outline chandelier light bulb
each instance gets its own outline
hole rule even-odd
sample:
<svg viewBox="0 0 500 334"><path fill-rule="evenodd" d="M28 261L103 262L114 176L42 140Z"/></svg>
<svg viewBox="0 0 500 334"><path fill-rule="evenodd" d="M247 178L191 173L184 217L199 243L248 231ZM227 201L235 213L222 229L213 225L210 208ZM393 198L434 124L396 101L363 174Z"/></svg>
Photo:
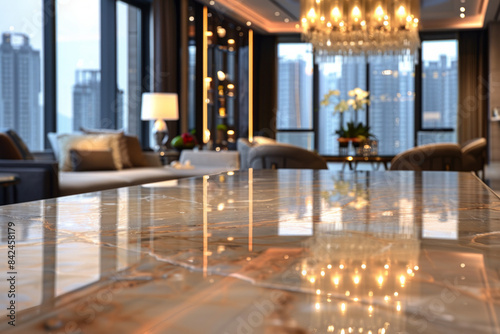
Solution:
<svg viewBox="0 0 500 334"><path fill-rule="evenodd" d="M341 14L339 9L337 6L333 8L331 14L332 17L335 21L336 22L341 19Z"/></svg>
<svg viewBox="0 0 500 334"><path fill-rule="evenodd" d="M397 13L399 17L405 17L406 15L406 10L404 6L402 4L398 9Z"/></svg>
<svg viewBox="0 0 500 334"><path fill-rule="evenodd" d="M311 20L311 21L313 24L316 19L316 13L314 9L315 8L311 8L308 13L307 16L307 18Z"/></svg>
<svg viewBox="0 0 500 334"><path fill-rule="evenodd" d="M379 5L376 9L375 12L375 16L378 21L382 21L382 20L384 16L384 12L383 8Z"/></svg>
<svg viewBox="0 0 500 334"><path fill-rule="evenodd" d="M352 10L352 16L355 22L358 22L361 17L361 11L358 6L355 6Z"/></svg>

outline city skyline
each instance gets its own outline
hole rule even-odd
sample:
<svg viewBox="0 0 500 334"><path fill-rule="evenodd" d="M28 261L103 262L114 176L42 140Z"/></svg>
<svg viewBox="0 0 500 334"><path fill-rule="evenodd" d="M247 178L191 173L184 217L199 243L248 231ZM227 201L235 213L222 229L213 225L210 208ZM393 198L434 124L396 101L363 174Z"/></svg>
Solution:
<svg viewBox="0 0 500 334"><path fill-rule="evenodd" d="M423 67L422 76L424 82L422 91L423 97L422 124L423 129L438 129L434 132L418 131L415 144L415 94L414 67L410 60L400 58L396 56L371 59L369 67L370 71L369 80L367 84L367 65L365 61L355 62L340 62L319 64L319 95L320 101L329 90L335 89L341 92L340 96L328 106L321 106L318 111L318 126L315 134L318 138L318 147L314 148L321 154L330 155L339 154L336 131L340 128L340 115L334 113L334 107L341 99L348 100L347 92L357 87L370 91L370 104L368 108L368 120L366 112L359 112L358 121L371 126L371 132L379 142L378 149L380 155L394 155L415 146L432 142L447 141L452 142L456 141L456 128L458 101L458 66L456 50L456 41L445 41L441 43L433 42L424 49ZM288 127L278 122L278 136L294 144L305 147L309 145L310 138L301 133L287 134L286 130L300 129L300 120L306 117L312 117L312 102L304 108L301 104L313 97L308 97L309 92L304 89L297 89L301 84L290 87L286 83L292 81L305 82L303 77L294 76L291 72L298 68L300 73L304 73L305 53L301 50L295 50L295 60L291 53L279 58L278 103L279 120L286 120ZM352 110L344 114L343 125L355 119ZM450 46L453 50L440 52L444 44ZM296 111L300 105L300 112ZM311 133L314 128L310 126Z"/></svg>
<svg viewBox="0 0 500 334"><path fill-rule="evenodd" d="M6 32L2 34L2 43L0 46L0 99L1 105L0 112L0 127L14 129L31 149L42 149L43 137L43 118L42 107L40 103L41 89L40 51L32 48L28 35L19 33Z"/></svg>

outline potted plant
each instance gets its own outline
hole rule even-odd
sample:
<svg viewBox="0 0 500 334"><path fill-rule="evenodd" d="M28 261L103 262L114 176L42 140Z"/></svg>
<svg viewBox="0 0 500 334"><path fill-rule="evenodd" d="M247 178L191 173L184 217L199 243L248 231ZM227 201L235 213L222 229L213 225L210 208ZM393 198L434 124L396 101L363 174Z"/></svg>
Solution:
<svg viewBox="0 0 500 334"><path fill-rule="evenodd" d="M347 150L349 142L351 142L356 152L358 152L359 145L364 142L370 138L373 138L374 136L370 131L370 127L361 123L348 122L346 127L342 127L338 130L335 133L339 136L338 140L339 144L340 152L343 155L347 154Z"/></svg>
<svg viewBox="0 0 500 334"><path fill-rule="evenodd" d="M339 137L338 139L340 152L342 154L347 154L347 149L349 142L352 142L355 148L363 141L373 136L370 132L370 128L358 121L358 112L363 109L370 103L369 96L369 92L365 91L360 88L356 88L348 92L348 96L352 98L346 100L339 100L340 91L336 90L330 90L324 97L320 104L325 107L335 103L334 108L333 115L339 114L340 120L340 129L335 132ZM353 110L351 121L346 124L344 128L344 113L351 109Z"/></svg>

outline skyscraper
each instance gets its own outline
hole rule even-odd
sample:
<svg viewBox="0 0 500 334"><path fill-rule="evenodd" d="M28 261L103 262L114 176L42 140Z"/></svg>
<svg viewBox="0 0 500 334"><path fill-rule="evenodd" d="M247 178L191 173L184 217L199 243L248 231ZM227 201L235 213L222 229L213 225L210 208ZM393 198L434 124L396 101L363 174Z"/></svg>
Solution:
<svg viewBox="0 0 500 334"><path fill-rule="evenodd" d="M281 59L279 62L279 75L280 79L278 83L278 111L277 128L285 130L288 129L312 128L312 95L310 91L311 78L309 81L306 77L311 75L307 73L307 64L305 60L301 59Z"/></svg>
<svg viewBox="0 0 500 334"><path fill-rule="evenodd" d="M7 32L2 34L2 43L0 46L0 127L11 128L15 130L32 150L37 150L42 149L43 138L42 137L42 115L40 103L41 83L40 56L40 51L32 49L28 36L24 34Z"/></svg>
<svg viewBox="0 0 500 334"><path fill-rule="evenodd" d="M79 131L80 127L93 128L97 128L106 127L101 118L100 95L100 70L76 70L75 75L75 83L73 89L73 130Z"/></svg>
<svg viewBox="0 0 500 334"><path fill-rule="evenodd" d="M402 60L397 56L385 56L383 62L373 61L370 65L371 76L370 77L370 86L371 100L369 116L369 123L371 127L371 131L379 142L379 154L388 155L394 155L400 152L408 149L414 146L413 134L414 132L414 87L413 64Z"/></svg>
<svg viewBox="0 0 500 334"><path fill-rule="evenodd" d="M431 143L436 141L451 142L456 142L456 131L449 130L455 130L457 121L458 95L458 62L444 54L440 54L439 61L434 61L424 62L422 83L423 95L422 101L423 107L423 114L422 125L424 129L437 129L437 135L430 132L419 134L419 144Z"/></svg>

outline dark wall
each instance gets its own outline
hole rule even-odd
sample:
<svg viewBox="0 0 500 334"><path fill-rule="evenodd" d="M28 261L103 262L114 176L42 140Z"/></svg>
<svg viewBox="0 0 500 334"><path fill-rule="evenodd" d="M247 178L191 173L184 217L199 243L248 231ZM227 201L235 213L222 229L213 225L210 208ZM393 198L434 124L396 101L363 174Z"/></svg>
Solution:
<svg viewBox="0 0 500 334"><path fill-rule="evenodd" d="M275 139L276 129L277 97L277 37L273 35L263 35L255 33L254 36L254 127L256 134L268 136Z"/></svg>

